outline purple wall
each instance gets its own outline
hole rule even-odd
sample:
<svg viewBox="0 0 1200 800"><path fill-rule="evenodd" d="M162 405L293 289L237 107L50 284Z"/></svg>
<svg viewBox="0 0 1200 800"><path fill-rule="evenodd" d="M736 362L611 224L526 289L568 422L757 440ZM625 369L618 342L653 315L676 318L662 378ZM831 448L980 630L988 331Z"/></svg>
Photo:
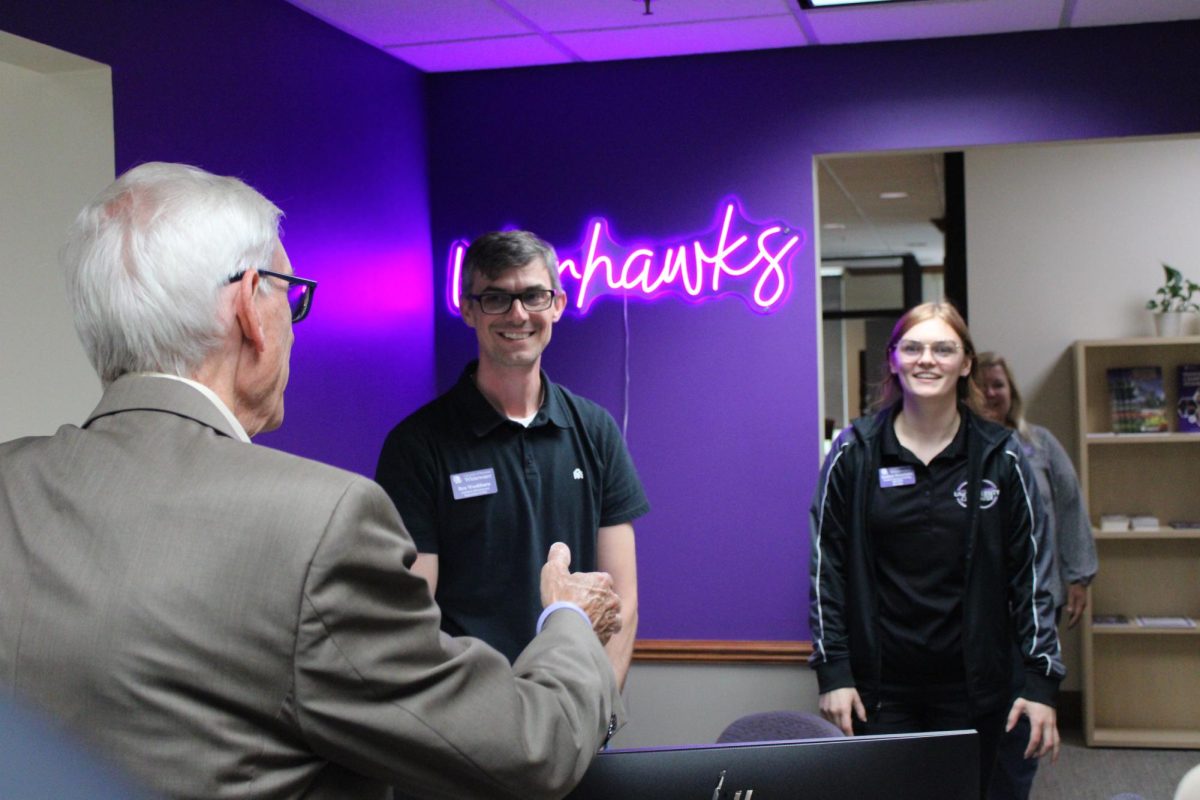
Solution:
<svg viewBox="0 0 1200 800"><path fill-rule="evenodd" d="M184 161L221 174L237 174L277 203L286 213L284 242L298 274L320 280L312 315L296 330L285 426L257 441L371 475L381 441L392 424L428 399L433 389L433 292L429 240L422 74L279 0L203 3L180 0L47 0L0 4L0 29L105 63L112 68L117 172L148 160Z"/></svg>
<svg viewBox="0 0 1200 800"><path fill-rule="evenodd" d="M0 5L0 28L109 64L113 68L117 170L151 159L181 160L247 179L286 210L286 243L298 273L321 280L313 316L297 329L286 425L263 442L369 474L384 434L395 421L431 397L435 385L445 389L474 351L473 335L441 306L445 257L451 240L514 223L531 228L562 247L577 245L589 216L606 215L618 240L661 239L707 227L721 198L736 192L750 218L781 218L809 230L813 216L812 157L823 153L1200 132L1200 23L1185 23L806 49L430 76L416 72L279 1L194 3L181 0L48 0ZM812 245L796 258L792 298L775 316L758 316L733 297L693 306L670 300L630 305L630 445L655 509L638 524L644 638L807 639L806 511L818 468L817 313ZM554 378L622 415L622 321L620 303L602 299L586 318L568 317L559 326L545 363Z"/></svg>
<svg viewBox="0 0 1200 800"><path fill-rule="evenodd" d="M1200 131L1200 23L1182 23L606 63L430 76L431 220L437 287L444 286L444 261L451 240L510 224L529 227L563 248L577 245L588 216L607 216L618 239L663 238L707 225L720 198L736 192L752 218L782 218L811 231L813 215L812 160L816 154L1190 132ZM787 306L772 317L757 316L733 298L692 306L668 300L630 306L630 447L654 507L638 525L643 638L807 639L807 508L819 467L816 260L810 243L797 259L793 294ZM619 420L622 408L622 323L619 303L605 299L586 318L568 318L558 326L545 362L553 378L607 406ZM475 349L472 334L439 305L436 318L438 387L446 387Z"/></svg>

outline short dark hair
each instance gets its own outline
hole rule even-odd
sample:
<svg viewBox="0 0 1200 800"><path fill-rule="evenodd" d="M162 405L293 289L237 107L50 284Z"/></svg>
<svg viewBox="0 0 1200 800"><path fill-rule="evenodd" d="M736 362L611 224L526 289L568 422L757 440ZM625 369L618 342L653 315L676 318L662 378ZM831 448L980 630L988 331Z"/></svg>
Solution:
<svg viewBox="0 0 1200 800"><path fill-rule="evenodd" d="M494 280L508 270L523 267L539 258L543 261L549 274L552 290L561 291L557 256L553 247L532 233L518 230L490 232L476 238L467 249L464 259L459 290L461 299L470 293L475 275L483 275L486 279Z"/></svg>

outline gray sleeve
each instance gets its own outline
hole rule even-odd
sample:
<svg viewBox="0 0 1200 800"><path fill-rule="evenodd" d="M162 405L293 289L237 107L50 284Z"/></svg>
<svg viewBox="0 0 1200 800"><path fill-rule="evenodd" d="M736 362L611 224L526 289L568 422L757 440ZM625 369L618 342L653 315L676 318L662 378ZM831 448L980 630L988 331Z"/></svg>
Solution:
<svg viewBox="0 0 1200 800"><path fill-rule="evenodd" d="M293 690L294 715L311 749L331 761L408 788L414 795L433 798L560 798L579 780L610 731L611 720L624 714L612 669L596 636L576 614L552 614L545 628L511 666L503 655L476 639L448 637L438 631L439 614L421 580L406 569L415 551L387 496L374 483L354 481L330 518L310 565L299 610Z"/></svg>
<svg viewBox="0 0 1200 800"><path fill-rule="evenodd" d="M1048 466L1048 475L1052 491L1052 507L1056 527L1057 549L1062 579L1067 583L1089 584L1097 572L1098 563L1091 525L1084 503L1079 482L1071 460L1056 438L1046 429L1038 427L1037 432L1040 447L1044 450Z"/></svg>

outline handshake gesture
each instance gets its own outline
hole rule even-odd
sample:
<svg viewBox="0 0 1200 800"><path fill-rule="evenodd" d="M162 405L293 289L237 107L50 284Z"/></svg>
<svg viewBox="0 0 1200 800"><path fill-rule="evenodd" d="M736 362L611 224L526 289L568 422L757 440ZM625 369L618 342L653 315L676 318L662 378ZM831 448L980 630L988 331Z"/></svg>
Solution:
<svg viewBox="0 0 1200 800"><path fill-rule="evenodd" d="M621 630L621 600L614 590L612 577L607 573L597 572L589 573L569 573L571 555L568 546L560 541L550 547L547 561L541 571L540 581L541 599L544 608L555 602L570 602L582 608L592 622L593 629L602 644L606 644L611 637Z"/></svg>

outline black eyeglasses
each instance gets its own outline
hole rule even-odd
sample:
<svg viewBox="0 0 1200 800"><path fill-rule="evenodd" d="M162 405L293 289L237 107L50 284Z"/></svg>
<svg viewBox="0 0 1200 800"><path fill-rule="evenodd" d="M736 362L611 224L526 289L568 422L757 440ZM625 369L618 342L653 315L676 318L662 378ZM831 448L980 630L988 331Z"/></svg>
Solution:
<svg viewBox="0 0 1200 800"><path fill-rule="evenodd" d="M288 283L287 298L291 313L292 322L297 323L303 320L308 314L311 307L313 293L317 285L317 281L261 269L257 269L258 275L269 276L283 280ZM231 284L239 281L247 274L243 271L229 278L227 283Z"/></svg>
<svg viewBox="0 0 1200 800"><path fill-rule="evenodd" d="M514 301L519 300L526 311L531 312L545 311L551 307L554 297L559 293L554 290L548 289L529 289L519 292L487 291L482 293L465 295L468 299L476 301L483 313L491 315L499 315L508 313Z"/></svg>

